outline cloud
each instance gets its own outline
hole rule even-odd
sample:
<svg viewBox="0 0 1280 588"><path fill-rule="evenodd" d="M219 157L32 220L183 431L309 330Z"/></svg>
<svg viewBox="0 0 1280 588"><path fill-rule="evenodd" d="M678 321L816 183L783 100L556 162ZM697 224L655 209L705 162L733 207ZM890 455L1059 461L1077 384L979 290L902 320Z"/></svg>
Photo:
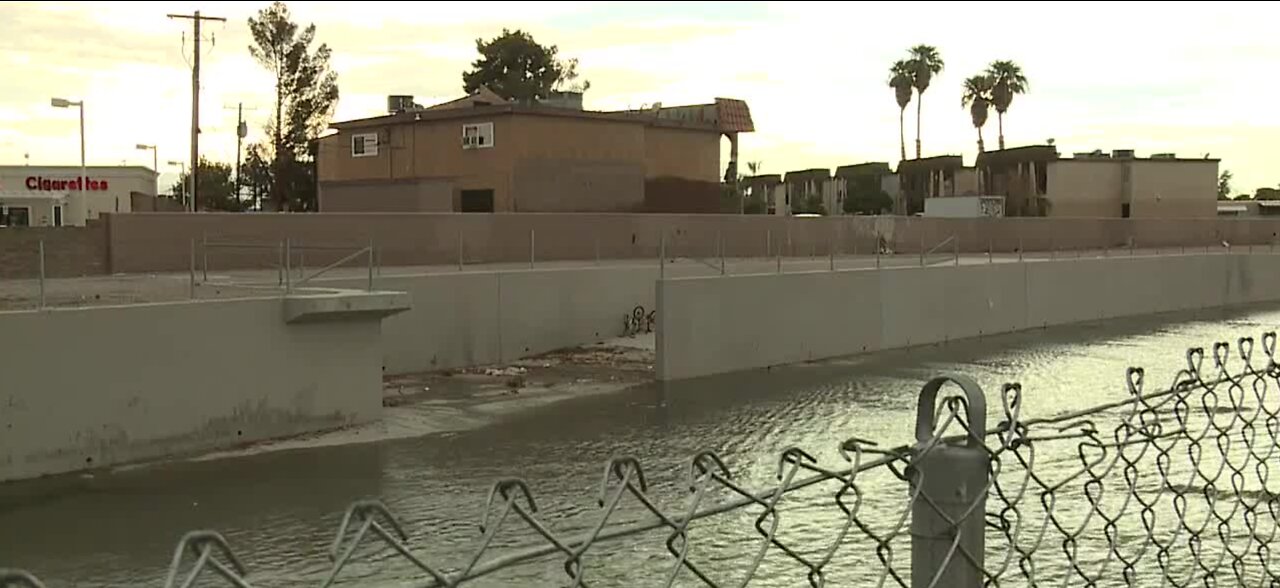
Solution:
<svg viewBox="0 0 1280 588"><path fill-rule="evenodd" d="M592 82L586 105L606 110L662 101L666 104L706 102L717 96L740 97L750 102L758 132L742 139L743 160L763 160L768 172L898 159L898 113L887 79L887 66L913 44L927 42L940 48L948 65L925 94L921 116L925 154L962 153L972 162L977 136L960 104L960 82L997 57L1021 62L1031 80L1031 93L1017 98L1004 123L1010 146L1054 139L1063 151L1122 148L1221 156L1243 189L1280 182L1270 162L1280 144L1280 111L1273 106L1280 82L1269 73L1280 56L1280 40L1270 30L1278 8L1262 3L1168 4L1155 11L1140 3L1039 3L1014 10L1002 3L731 3L497 2L477 11L473 3L289 3L297 21L316 23L319 41L332 46L342 94L338 119L382 114L387 94L412 94L425 104L456 97L478 37L493 37L504 27L524 29L581 61L581 73ZM162 159L186 158L190 114L190 28L163 15L197 9L229 19L205 30L215 41L204 62L202 144L211 156L230 160L234 150L234 112L224 108L244 101L255 136L270 112L272 78L248 57L245 20L267 2L178 2L164 7L143 3L0 3L0 124L0 159L15 159L30 150L33 161L66 162L78 157L72 113L48 108L49 96L84 97L89 106L90 161L150 163L148 154L133 151L134 142L160 143ZM905 113L908 150L913 151L917 102ZM987 145L995 145L996 118L986 128Z"/></svg>

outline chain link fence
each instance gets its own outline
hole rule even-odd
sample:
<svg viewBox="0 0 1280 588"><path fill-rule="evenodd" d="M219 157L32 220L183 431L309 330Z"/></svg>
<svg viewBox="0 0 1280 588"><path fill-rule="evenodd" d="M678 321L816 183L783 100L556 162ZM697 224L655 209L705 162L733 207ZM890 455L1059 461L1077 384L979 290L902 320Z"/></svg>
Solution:
<svg viewBox="0 0 1280 588"><path fill-rule="evenodd" d="M855 437L840 443L828 464L799 447L779 454L772 483L751 489L713 452L698 453L685 464L684 496L671 500L652 490L640 459L625 456L610 460L601 471L597 503L581 509L595 513L589 528L566 529L523 479L498 480L484 496L474 544L451 546L449 561L425 561L396 515L378 501L358 501L347 510L328 550L329 568L321 586L370 584L390 564L415 568L418 586L462 586L524 567L539 567L566 586L896 586L912 588L1002 586L1280 586L1280 565L1270 551L1280 525L1280 481L1269 476L1280 446L1280 367L1276 362L1276 333L1187 350L1186 364L1166 387L1148 385L1142 367L1127 370L1127 398L1066 414L1024 419L1033 392L1009 383L991 400L974 381L959 375L929 381L920 392L914 441L893 448ZM253 586L253 577L219 533L199 530L183 537L174 553L165 587L204 585ZM23 571L0 570L0 587L42 585Z"/></svg>

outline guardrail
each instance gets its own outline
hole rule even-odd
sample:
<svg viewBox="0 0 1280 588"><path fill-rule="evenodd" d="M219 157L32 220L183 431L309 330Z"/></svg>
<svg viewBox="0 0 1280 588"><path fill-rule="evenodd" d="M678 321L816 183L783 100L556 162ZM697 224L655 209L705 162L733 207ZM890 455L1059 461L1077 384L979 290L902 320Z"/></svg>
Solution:
<svg viewBox="0 0 1280 588"><path fill-rule="evenodd" d="M1018 586L1274 586L1280 583L1280 565L1270 553L1280 531L1280 482L1269 475L1280 452L1280 367L1276 362L1276 333L1263 333L1258 354L1253 337L1223 344L1187 350L1186 363L1167 388L1147 391L1142 367L1127 370L1125 398L1072 412L1035 418L1023 417L1029 401L1019 384L1005 384L992 411L979 384L963 376L935 377L920 392L913 441L890 448L852 436L835 448L836 464L822 465L814 455L794 446L778 455L775 482L762 489L748 489L714 451L700 451L685 465L687 499L666 506L651 489L639 459L621 455L605 464L593 523L586 530L556 530L558 517L542 515L532 488L518 477L498 481L486 492L475 545L456 547L453 561L432 563L418 554L398 518L380 501L357 501L347 510L327 554L330 563L320 586L339 584L346 568L358 565L364 582L384 566L405 565L416 571L416 586L458 586L524 565L550 574L550 568L529 563L555 561L560 572L543 581L573 586L610 585L587 564L635 556L648 585L748 586L758 579L774 585L943 587ZM164 586L189 586L210 573L239 588L252 587L252 577L218 533L200 530L181 538ZM516 549L499 549L498 535L515 530L533 534L534 541ZM0 586L40 586L32 574L0 570ZM729 529L747 525L755 539L723 540ZM384 546L375 562L361 546L373 539ZM824 510L831 520L824 526L813 525Z"/></svg>

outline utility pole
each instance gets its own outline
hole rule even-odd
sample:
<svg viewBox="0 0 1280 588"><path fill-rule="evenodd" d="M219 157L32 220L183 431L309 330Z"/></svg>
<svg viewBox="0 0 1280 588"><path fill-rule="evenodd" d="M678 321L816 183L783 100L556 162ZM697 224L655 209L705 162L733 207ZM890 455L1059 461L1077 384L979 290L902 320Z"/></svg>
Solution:
<svg viewBox="0 0 1280 588"><path fill-rule="evenodd" d="M236 105L237 117L237 124L236 128L237 142L235 168L234 193L238 202L240 198L242 188L241 173L242 149L242 142L247 136L247 126L243 118L243 103L241 102ZM230 106L225 106L224 109L230 109ZM256 110L253 106L249 110Z"/></svg>
<svg viewBox="0 0 1280 588"><path fill-rule="evenodd" d="M191 192L187 210L194 213L197 209L198 193L199 138L199 109L201 24L204 20L225 22L226 18L203 16L198 10L189 15L177 14L167 14L169 19L192 19L194 28L193 43L192 90L191 154L191 172L190 176Z"/></svg>

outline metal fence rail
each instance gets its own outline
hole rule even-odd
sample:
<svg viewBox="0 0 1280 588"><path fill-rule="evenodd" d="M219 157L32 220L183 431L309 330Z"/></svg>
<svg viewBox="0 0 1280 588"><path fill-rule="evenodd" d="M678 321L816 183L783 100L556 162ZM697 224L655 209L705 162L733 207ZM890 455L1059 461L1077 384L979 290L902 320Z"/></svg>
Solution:
<svg viewBox="0 0 1280 588"><path fill-rule="evenodd" d="M878 586L975 588L981 586L1280 586L1280 564L1270 551L1280 529L1280 481L1268 473L1280 452L1280 367L1276 362L1276 334L1189 350L1185 364L1168 387L1149 391L1141 367L1127 371L1127 398L1071 413L1025 419L1028 397L1018 384L1006 384L992 407L977 383L960 375L928 381L920 394L914 442L891 448L851 437L834 449L835 464L826 464L798 447L781 452L772 484L752 490L713 452L699 452L686 464L685 499L669 505L651 488L640 460L625 456L608 461L599 482L599 497L588 528L569 529L540 509L530 486L520 479L499 480L487 492L474 545L451 547L451 561L428 562L388 507L377 501L358 501L347 510L328 552L330 563L320 587L370 579L386 566L412 567L420 586L458 586L537 562L555 562L555 585L734 586ZM230 586L249 587L253 581L220 534L203 530L181 538L165 586L192 586L201 576L221 578ZM602 567L619 557L634 558L643 571L620 582ZM34 576L0 570L0 586L39 586ZM527 537L520 547L498 538Z"/></svg>

